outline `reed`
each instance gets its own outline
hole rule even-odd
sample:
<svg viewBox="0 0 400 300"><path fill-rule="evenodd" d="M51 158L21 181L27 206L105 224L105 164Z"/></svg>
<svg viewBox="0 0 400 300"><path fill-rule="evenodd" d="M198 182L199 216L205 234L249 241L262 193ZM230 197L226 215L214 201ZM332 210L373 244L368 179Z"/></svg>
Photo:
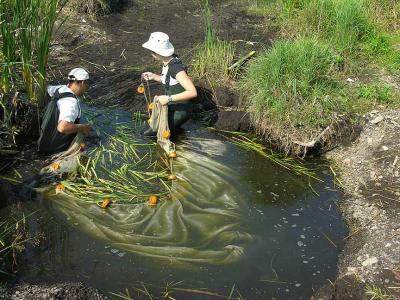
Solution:
<svg viewBox="0 0 400 300"><path fill-rule="evenodd" d="M28 241L36 245L41 237L40 235L36 235L30 236L26 235L26 220L36 212L31 213L28 215L22 214L22 216L18 216L12 211L9 215L0 222L0 274L8 276L14 276L14 272L13 268L17 263L17 255L25 249L25 245Z"/></svg>
<svg viewBox="0 0 400 300"><path fill-rule="evenodd" d="M170 187L165 182L169 174L168 163L158 159L156 153L151 150L155 147L153 143L147 144L139 142L132 137L131 130L126 126L118 126L116 135L110 135L107 146L101 146L90 153L88 157L80 157L78 164L78 169L76 174L71 174L68 179L62 182L65 188L65 193L85 202L94 203L102 201L107 198L114 203L121 203L138 204L146 201L150 195L155 195L159 197L164 197L168 195L170 191Z"/></svg>
<svg viewBox="0 0 400 300"><path fill-rule="evenodd" d="M197 80L207 80L214 84L229 80L232 75L228 69L234 58L235 48L231 42L221 40L216 35L212 22L212 12L209 0L203 0L201 4L205 26L205 35L204 42L196 47L194 58L194 63L191 69L191 75Z"/></svg>
<svg viewBox="0 0 400 300"><path fill-rule="evenodd" d="M43 100L45 93L45 83L47 63L52 32L59 8L59 0L5 0L0 2L0 13L1 45L2 45L0 58L2 63L0 71L0 82L3 93L7 95L11 92L11 88L15 90L20 89L19 82L22 81L26 92L30 100L38 103L40 107L44 106Z"/></svg>
<svg viewBox="0 0 400 300"><path fill-rule="evenodd" d="M224 136L227 140L236 145L250 151L253 151L262 156L268 159L274 163L287 170L295 174L300 176L304 176L318 181L323 181L317 177L315 170L312 169L303 164L300 160L288 157L281 153L277 153L261 144L256 138L251 138L245 133L236 132L224 131L219 130L218 133Z"/></svg>

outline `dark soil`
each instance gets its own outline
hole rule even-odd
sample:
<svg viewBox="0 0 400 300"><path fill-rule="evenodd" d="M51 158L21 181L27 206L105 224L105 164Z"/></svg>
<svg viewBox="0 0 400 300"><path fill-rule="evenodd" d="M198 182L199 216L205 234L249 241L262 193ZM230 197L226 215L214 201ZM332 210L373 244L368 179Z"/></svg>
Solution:
<svg viewBox="0 0 400 300"><path fill-rule="evenodd" d="M177 52L189 66L189 75L191 56L195 45L201 43L204 39L205 25L199 1L193 0L181 2L149 0L151 1L130 1L123 12L101 17L95 22L84 16L75 16L70 18L57 34L52 52L52 58L54 81L59 81L60 75L67 73L70 68L80 65L88 69L92 76L94 83L90 91L91 98L98 103L119 104L133 111L145 111L145 102L142 95L136 94L135 89L140 83L140 73L146 70L160 72L160 67L151 57L149 52L141 46L153 31L164 31L169 34ZM248 3L230 0L211 1L214 27L219 37L235 41L237 48L237 58L251 50L260 50L268 47L276 34L276 30L269 19L247 13ZM242 124L242 113L237 113L235 109L225 109L225 107L238 107L238 98L231 89L221 87L216 90L214 95L206 95L200 91L199 96L195 103L195 115L208 125L216 122L215 126L230 130L234 128L243 130L249 126ZM158 85L151 85L152 95L164 93Z"/></svg>

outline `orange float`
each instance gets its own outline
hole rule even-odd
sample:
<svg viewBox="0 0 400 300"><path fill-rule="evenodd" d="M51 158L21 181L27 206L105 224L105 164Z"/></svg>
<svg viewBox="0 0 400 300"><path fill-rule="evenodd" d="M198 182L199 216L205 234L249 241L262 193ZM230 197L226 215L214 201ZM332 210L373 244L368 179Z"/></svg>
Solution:
<svg viewBox="0 0 400 300"><path fill-rule="evenodd" d="M177 179L177 176L173 174L171 174L168 176L168 180L173 181Z"/></svg>
<svg viewBox="0 0 400 300"><path fill-rule="evenodd" d="M157 196L153 195L151 195L148 199L148 203L150 206L154 206L157 205L158 201Z"/></svg>
<svg viewBox="0 0 400 300"><path fill-rule="evenodd" d="M61 164L54 162L56 163L52 163L50 167L51 170L56 171L54 170L59 170L61 166L59 165Z"/></svg>
<svg viewBox="0 0 400 300"><path fill-rule="evenodd" d="M111 202L109 198L105 198L99 206L102 208L107 208L110 204Z"/></svg>
<svg viewBox="0 0 400 300"><path fill-rule="evenodd" d="M82 151L86 148L86 144L84 143L80 143L80 145L79 146L81 151Z"/></svg>
<svg viewBox="0 0 400 300"><path fill-rule="evenodd" d="M144 86L145 85L141 84L137 87L137 91L139 94L143 94L145 90Z"/></svg>
<svg viewBox="0 0 400 300"><path fill-rule="evenodd" d="M173 151L168 154L169 158L176 158L177 156L176 152L174 151Z"/></svg>
<svg viewBox="0 0 400 300"><path fill-rule="evenodd" d="M170 138L171 134L172 133L168 130L167 130L163 132L163 138L168 139Z"/></svg>
<svg viewBox="0 0 400 300"><path fill-rule="evenodd" d="M154 106L154 102L150 102L152 103L149 103L148 108L149 110L153 110L155 105Z"/></svg>
<svg viewBox="0 0 400 300"><path fill-rule="evenodd" d="M65 186L62 184L57 184L56 187L55 192L56 190L56 194L61 193L65 191Z"/></svg>

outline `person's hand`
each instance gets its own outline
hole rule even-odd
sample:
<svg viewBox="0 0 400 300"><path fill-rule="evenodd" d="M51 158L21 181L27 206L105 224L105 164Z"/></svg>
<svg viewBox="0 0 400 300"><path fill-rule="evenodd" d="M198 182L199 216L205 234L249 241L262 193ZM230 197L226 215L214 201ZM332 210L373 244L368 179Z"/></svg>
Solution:
<svg viewBox="0 0 400 300"><path fill-rule="evenodd" d="M79 131L82 132L83 135L88 136L91 130L91 126L88 124L80 124Z"/></svg>
<svg viewBox="0 0 400 300"><path fill-rule="evenodd" d="M162 105L167 105L169 101L168 99L169 97L165 95L160 95L162 96L157 96L157 101Z"/></svg>
<svg viewBox="0 0 400 300"><path fill-rule="evenodd" d="M154 80L155 76L155 74L151 72L145 72L141 74L141 78L147 81L150 80Z"/></svg>

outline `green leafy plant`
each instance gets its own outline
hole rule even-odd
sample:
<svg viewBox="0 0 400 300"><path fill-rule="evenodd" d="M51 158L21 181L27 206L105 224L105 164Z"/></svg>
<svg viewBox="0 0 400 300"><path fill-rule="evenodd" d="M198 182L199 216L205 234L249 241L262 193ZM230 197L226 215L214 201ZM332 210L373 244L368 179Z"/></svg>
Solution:
<svg viewBox="0 0 400 300"><path fill-rule="evenodd" d="M44 106L43 100L45 92L45 86L46 70L52 32L59 8L59 0L6 0L0 2L0 11L1 49L0 58L2 63L0 69L0 82L3 93L3 97L7 95L11 92L11 86L15 91L20 88L16 85L20 80L23 81L26 92L30 100L38 103L40 107Z"/></svg>
<svg viewBox="0 0 400 300"><path fill-rule="evenodd" d="M234 57L235 49L231 42L220 40L216 35L212 23L212 15L209 0L203 0L201 5L205 22L205 36L204 43L197 45L195 49L194 62L191 69L191 75L197 80L204 80L209 82L212 84L216 84L219 82L227 81L233 75L228 69L232 62Z"/></svg>

